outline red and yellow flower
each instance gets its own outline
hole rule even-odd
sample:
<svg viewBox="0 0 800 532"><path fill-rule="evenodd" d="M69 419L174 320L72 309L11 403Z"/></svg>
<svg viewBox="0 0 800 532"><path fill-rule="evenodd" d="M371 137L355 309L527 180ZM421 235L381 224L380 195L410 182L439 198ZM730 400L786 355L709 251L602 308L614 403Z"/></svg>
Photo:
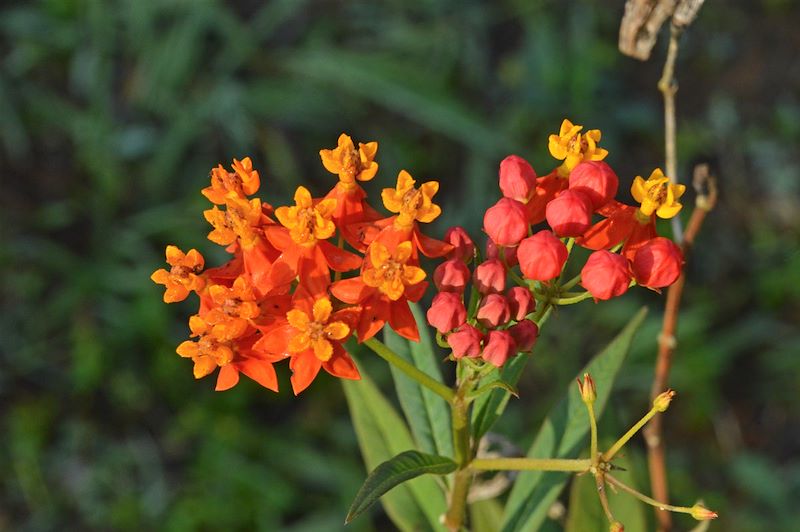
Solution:
<svg viewBox="0 0 800 532"><path fill-rule="evenodd" d="M325 295L315 299L301 287L297 291L293 299L293 308L287 312L285 320L266 330L257 347L278 356L290 356L290 368L293 373L291 380L293 391L297 395L308 387L322 368L331 375L347 379L360 379L357 367L341 345L349 337L359 312L358 307L347 307L334 312L331 300Z"/></svg>
<svg viewBox="0 0 800 532"><path fill-rule="evenodd" d="M210 176L211 182L210 186L203 189L202 194L214 204L224 204L228 198L244 198L257 192L260 185L259 172L253 169L252 162L248 156L240 161L234 158L232 166L233 172L229 172L220 165L213 169Z"/></svg>

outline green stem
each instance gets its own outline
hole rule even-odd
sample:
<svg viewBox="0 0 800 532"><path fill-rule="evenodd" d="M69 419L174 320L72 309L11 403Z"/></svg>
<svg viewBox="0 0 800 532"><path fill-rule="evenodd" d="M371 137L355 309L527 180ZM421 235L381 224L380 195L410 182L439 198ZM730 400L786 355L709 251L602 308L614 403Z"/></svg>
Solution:
<svg viewBox="0 0 800 532"><path fill-rule="evenodd" d="M618 480L607 473L605 473L605 479L610 483L629 493L640 500L661 510L665 510L675 512L692 514L693 508L689 507L683 507L665 504L643 494Z"/></svg>
<svg viewBox="0 0 800 532"><path fill-rule="evenodd" d="M622 447L658 412L655 408L653 408L646 414L635 424L621 437L614 443L610 449L603 454L602 460L605 462L609 462Z"/></svg>
<svg viewBox="0 0 800 532"><path fill-rule="evenodd" d="M590 423L590 459L595 464L598 459L598 449L597 426L593 405L591 402L587 402L586 405L588 412Z"/></svg>
<svg viewBox="0 0 800 532"><path fill-rule="evenodd" d="M581 278L581 274L579 274L574 277L559 287L563 290L568 290L572 288L578 284L580 282Z"/></svg>
<svg viewBox="0 0 800 532"><path fill-rule="evenodd" d="M593 462L589 459L545 459L523 458L479 458L473 460L470 465L472 469L493 471L508 470L512 470L521 471L525 470L548 471L579 472L587 472L591 467Z"/></svg>
<svg viewBox="0 0 800 532"><path fill-rule="evenodd" d="M591 293L585 292L577 295L570 295L570 297L556 297L550 298L551 302L558 305L568 305L578 303L584 300L588 299L592 297Z"/></svg>
<svg viewBox="0 0 800 532"><path fill-rule="evenodd" d="M455 395L452 389L432 377L407 361L384 344L375 338L370 338L363 343L382 358L391 364L421 385L427 388L447 401L452 402Z"/></svg>
<svg viewBox="0 0 800 532"><path fill-rule="evenodd" d="M462 528L467 504L467 499L472 478L472 473L468 468L469 464L473 457L473 450L471 444L470 415L468 395L476 383L478 376L471 368L467 367L463 379L458 383L458 387L451 402L451 410L454 453L454 458L459 467L454 476L453 484L450 492L447 511L444 518L444 524L450 531L457 532Z"/></svg>

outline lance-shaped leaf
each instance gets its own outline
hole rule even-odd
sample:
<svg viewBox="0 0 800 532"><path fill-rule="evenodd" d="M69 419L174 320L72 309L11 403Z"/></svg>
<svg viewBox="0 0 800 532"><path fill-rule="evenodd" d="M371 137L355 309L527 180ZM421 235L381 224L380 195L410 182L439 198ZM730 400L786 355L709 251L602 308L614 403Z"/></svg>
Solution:
<svg viewBox="0 0 800 532"><path fill-rule="evenodd" d="M376 468L379 464L404 451L414 449L415 445L405 423L399 414L377 388L362 367L361 380L342 382L361 451L368 470ZM402 531L414 531L444 530L438 519L446 510L446 503L442 489L433 478L422 477L411 480L387 494L381 500L382 504L391 520Z"/></svg>
<svg viewBox="0 0 800 532"><path fill-rule="evenodd" d="M586 438L589 428L588 414L576 386L571 382L564 398L548 415L527 454L530 458L576 458L581 449L586 446ZM506 505L502 532L538 530L545 518L547 511L563 488L569 477L569 473L557 472L526 471L519 474ZM587 365L578 375L589 372L596 383L597 396L594 407L597 418L601 415L611 391L616 376L629 350L634 334L646 316L646 308L642 308L612 342Z"/></svg>
<svg viewBox="0 0 800 532"><path fill-rule="evenodd" d="M453 452L450 411L449 406L444 399L420 385L395 367L390 366L400 404L419 448L423 451L444 456L452 456ZM411 307L420 333L420 342L411 342L401 337L388 327L384 329L385 344L397 354L438 381L443 383L441 372L434 353L434 348L427 324L418 305L413 303Z"/></svg>
<svg viewBox="0 0 800 532"><path fill-rule="evenodd" d="M478 440L488 431L504 410L512 393L500 386L477 398L473 407L472 422L473 437ZM524 368L531 356L530 354L521 354L506 363L502 369L493 371L481 380L479 390L491 382L503 382L513 390L519 380Z"/></svg>
<svg viewBox="0 0 800 532"><path fill-rule="evenodd" d="M443 475L451 473L457 469L457 464L449 458L427 454L412 450L404 452L380 464L367 478L355 498L347 515L345 523L349 523L368 508L379 498L393 488L404 482L425 474Z"/></svg>

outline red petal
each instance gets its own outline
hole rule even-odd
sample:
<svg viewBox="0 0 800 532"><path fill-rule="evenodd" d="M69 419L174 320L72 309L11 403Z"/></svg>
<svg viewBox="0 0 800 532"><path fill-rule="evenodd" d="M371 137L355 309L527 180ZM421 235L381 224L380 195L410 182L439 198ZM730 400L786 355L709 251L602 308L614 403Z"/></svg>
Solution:
<svg viewBox="0 0 800 532"><path fill-rule="evenodd" d="M334 343L334 351L331 359L323 363L323 368L330 374L336 377L347 379L356 380L360 379L360 375L356 365L340 344Z"/></svg>
<svg viewBox="0 0 800 532"><path fill-rule="evenodd" d="M268 293L273 287L270 274L272 262L269 257L264 243L255 245L252 249L243 251L244 269L250 274L252 283L258 294L262 296Z"/></svg>
<svg viewBox="0 0 800 532"><path fill-rule="evenodd" d="M654 220L651 220L651 223L645 224L640 224L636 221L636 225L631 232L622 250L622 255L626 257L629 261L632 261L636 252L643 244L657 236Z"/></svg>
<svg viewBox="0 0 800 532"><path fill-rule="evenodd" d="M376 335L383 327L386 321L389 317L390 310L387 303L383 299L376 297L372 297L363 307L357 330L358 336L358 341L362 342Z"/></svg>
<svg viewBox="0 0 800 532"><path fill-rule="evenodd" d="M315 299L319 296L326 294L331 281L329 268L322 251L319 246L315 246L310 252L301 257L299 261L297 274L300 285L306 289Z"/></svg>
<svg viewBox="0 0 800 532"><path fill-rule="evenodd" d="M400 335L410 340L419 342L420 338L415 319L406 301L401 300L390 303L390 311L389 322L391 327Z"/></svg>
<svg viewBox="0 0 800 532"><path fill-rule="evenodd" d="M352 304L356 304L363 300L367 293L371 289L364 284L360 277L352 278L341 280L331 285L330 290L333 295L340 300L346 303Z"/></svg>
<svg viewBox="0 0 800 532"><path fill-rule="evenodd" d="M362 266L363 259L361 256L348 252L337 247L326 241L319 241L318 245L329 267L334 270L340 272L344 272L356 269Z"/></svg>
<svg viewBox="0 0 800 532"><path fill-rule="evenodd" d="M427 281L421 281L421 282L411 286L406 287L404 295L406 296L406 299L412 302L416 302L420 300L423 296L429 284Z"/></svg>
<svg viewBox="0 0 800 532"><path fill-rule="evenodd" d="M413 232L414 241L422 254L430 258L442 257L453 249L452 245L448 243L429 237L423 234L416 225Z"/></svg>
<svg viewBox="0 0 800 532"><path fill-rule="evenodd" d="M236 256L222 266L205 270L205 275L216 284L222 284L229 285L244 271L242 254L237 254Z"/></svg>
<svg viewBox="0 0 800 532"><path fill-rule="evenodd" d="M228 364L221 367L218 376L216 384L215 391L225 391L235 386L239 380L239 373L234 364Z"/></svg>
<svg viewBox="0 0 800 532"><path fill-rule="evenodd" d="M534 197L530 200L526 206L526 212L528 217L528 221L532 226L545 220L545 213L547 204L560 192L568 187L568 179L559 177L556 170L545 176L537 178L537 184Z"/></svg>
<svg viewBox="0 0 800 532"><path fill-rule="evenodd" d="M259 354L272 358L288 355L288 344L293 335L297 332L288 323L284 323L278 326L270 328L264 331L260 339L253 344L252 350Z"/></svg>
<svg viewBox="0 0 800 532"><path fill-rule="evenodd" d="M240 371L259 384L266 388L276 392L278 391L278 385L276 373L271 362L266 361L253 358L248 358L238 363Z"/></svg>
<svg viewBox="0 0 800 532"><path fill-rule="evenodd" d="M298 269L298 264L300 257L297 248L293 246L289 248L275 261L270 270L270 280L273 286L282 286L291 283L297 277Z"/></svg>
<svg viewBox="0 0 800 532"><path fill-rule="evenodd" d="M284 251L289 248L294 246L289 233L288 229L280 225L269 225L264 227L264 234L272 245L276 248Z"/></svg>
<svg viewBox="0 0 800 532"><path fill-rule="evenodd" d="M290 378L294 394L297 395L308 387L317 375L322 364L320 360L316 358L312 350L307 350L292 357L290 361L290 368L294 374Z"/></svg>
<svg viewBox="0 0 800 532"><path fill-rule="evenodd" d="M640 224L636 221L634 213L624 211L620 211L613 217L604 219L587 230L582 237L576 239L576 243L581 246L592 250L609 249L627 239L630 235Z"/></svg>

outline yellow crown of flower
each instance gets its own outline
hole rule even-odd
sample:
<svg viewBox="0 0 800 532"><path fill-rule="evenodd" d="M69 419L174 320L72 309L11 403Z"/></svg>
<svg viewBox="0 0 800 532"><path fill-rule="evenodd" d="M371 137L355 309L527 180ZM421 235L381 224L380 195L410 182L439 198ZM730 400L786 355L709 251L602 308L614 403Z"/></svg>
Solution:
<svg viewBox="0 0 800 532"><path fill-rule="evenodd" d="M311 348L318 359L324 362L330 359L333 354L333 346L329 340L343 340L350 332L350 328L346 323L339 321L329 322L332 312L332 305L330 299L323 297L314 302L312 310L312 316L301 310L296 309L290 310L287 314L287 321L298 333L292 337L288 345L288 350L292 353L298 353Z"/></svg>
<svg viewBox="0 0 800 532"><path fill-rule="evenodd" d="M561 125L559 133L550 135L548 145L549 151L554 158L564 161L558 171L562 177L568 176L572 169L583 161L599 161L604 159L609 151L596 147L602 136L601 131L597 129L589 130L582 134L583 126L573 124L569 119L564 119Z"/></svg>
<svg viewBox="0 0 800 532"><path fill-rule="evenodd" d="M658 217L668 219L677 215L683 206L677 201L684 193L686 189L685 185L679 184L671 184L670 179L663 174L662 170L657 167L646 181L640 176L636 177L631 188L631 192L635 200L641 204L639 211L645 217L649 217L655 212Z"/></svg>
<svg viewBox="0 0 800 532"><path fill-rule="evenodd" d="M324 199L314 205L310 192L304 186L298 186L294 198L296 205L289 207L280 207L275 211L275 215L283 226L289 229L290 236L295 243L307 246L313 246L319 240L329 239L335 232L335 225L331 218L336 206L336 199Z"/></svg>
<svg viewBox="0 0 800 532"><path fill-rule="evenodd" d="M417 284L426 278L426 273L421 268L407 264L412 255L413 249L410 241L399 243L393 255L381 242L374 242L369 249L369 260L372 266L363 270L362 279L366 285L377 288L391 300L396 301L405 293L405 287Z"/></svg>
<svg viewBox="0 0 800 532"><path fill-rule="evenodd" d="M441 213L441 208L432 202L432 198L438 191L439 183L435 181L430 181L422 184L418 189L414 187L415 181L407 171L403 170L398 175L396 187L383 189L382 194L382 199L386 209L398 215L395 223L400 227L411 227L415 220L424 223L429 223L438 217Z"/></svg>

